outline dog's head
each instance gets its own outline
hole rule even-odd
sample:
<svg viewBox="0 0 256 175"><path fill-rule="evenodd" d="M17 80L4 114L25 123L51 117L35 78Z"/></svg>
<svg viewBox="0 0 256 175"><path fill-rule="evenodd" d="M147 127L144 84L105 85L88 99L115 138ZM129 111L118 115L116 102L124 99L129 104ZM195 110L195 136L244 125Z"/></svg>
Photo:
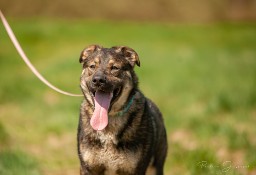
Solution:
<svg viewBox="0 0 256 175"><path fill-rule="evenodd" d="M81 87L86 99L91 105L94 109L93 115L91 119L91 123L92 127L96 130L100 130L104 129L107 125L108 121L108 113L114 112L122 109L123 106L126 102L132 89L137 87L137 78L133 70L135 65L141 66L138 55L134 50L128 47L123 46L108 48L104 48L97 45L91 45L83 50L80 56L79 62L83 64L83 71L81 77Z"/></svg>

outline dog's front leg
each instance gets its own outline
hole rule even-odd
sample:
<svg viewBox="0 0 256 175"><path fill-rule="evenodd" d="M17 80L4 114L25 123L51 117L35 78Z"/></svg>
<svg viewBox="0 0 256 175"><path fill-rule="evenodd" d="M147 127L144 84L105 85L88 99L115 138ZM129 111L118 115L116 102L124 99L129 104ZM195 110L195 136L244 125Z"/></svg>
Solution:
<svg viewBox="0 0 256 175"><path fill-rule="evenodd" d="M80 170L80 175L94 175L94 173L92 173L86 163L81 163Z"/></svg>
<svg viewBox="0 0 256 175"><path fill-rule="evenodd" d="M80 168L80 175L91 175L87 169L86 167L82 166Z"/></svg>

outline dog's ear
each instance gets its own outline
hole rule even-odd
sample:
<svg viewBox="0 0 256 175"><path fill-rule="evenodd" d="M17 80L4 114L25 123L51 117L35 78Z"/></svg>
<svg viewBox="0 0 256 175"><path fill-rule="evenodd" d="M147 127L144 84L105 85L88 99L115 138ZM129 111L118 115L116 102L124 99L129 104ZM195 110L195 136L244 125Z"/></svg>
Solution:
<svg viewBox="0 0 256 175"><path fill-rule="evenodd" d="M86 48L81 52L79 61L80 63L84 63L85 60L94 52L101 49L102 48L98 45L91 45Z"/></svg>
<svg viewBox="0 0 256 175"><path fill-rule="evenodd" d="M124 56L126 60L128 60L131 66L134 67L135 65L135 64L140 67L140 62L138 54L132 49L128 47L124 46L115 46L117 47L112 47L114 48L116 53L120 53Z"/></svg>

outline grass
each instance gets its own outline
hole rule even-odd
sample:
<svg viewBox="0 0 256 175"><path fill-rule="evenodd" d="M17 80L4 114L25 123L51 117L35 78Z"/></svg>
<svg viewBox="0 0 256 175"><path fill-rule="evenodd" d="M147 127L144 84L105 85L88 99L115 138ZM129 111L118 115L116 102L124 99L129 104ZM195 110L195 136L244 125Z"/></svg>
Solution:
<svg viewBox="0 0 256 175"><path fill-rule="evenodd" d="M4 151L0 152L0 172L1 174L10 175L16 174L25 175L29 174L32 175L39 175L40 173L38 169L37 165L34 159L30 157L26 154L22 152L18 151Z"/></svg>
<svg viewBox="0 0 256 175"><path fill-rule="evenodd" d="M80 93L79 82L81 67L78 62L79 54L85 46L95 43L108 47L115 45L127 45L135 49L140 57L141 67L136 69L140 82L140 86L144 93L158 104L164 116L168 133L169 149L165 170L165 174L177 175L182 174L252 174L256 172L256 142L255 138L256 98L256 25L243 23L236 24L180 25L125 22L68 20L30 19L13 19L9 21L20 42L31 61L44 76L57 87L75 93ZM39 174L43 175L60 174L78 174L79 166L76 150L76 134L80 103L82 98L67 97L54 92L40 82L27 68L14 49L2 26L0 26L0 80L0 174Z"/></svg>

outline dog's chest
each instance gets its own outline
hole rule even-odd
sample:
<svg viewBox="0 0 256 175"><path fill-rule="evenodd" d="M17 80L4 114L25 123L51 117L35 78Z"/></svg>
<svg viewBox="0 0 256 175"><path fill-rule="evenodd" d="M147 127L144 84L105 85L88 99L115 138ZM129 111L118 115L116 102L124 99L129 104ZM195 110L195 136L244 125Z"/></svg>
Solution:
<svg viewBox="0 0 256 175"><path fill-rule="evenodd" d="M97 137L100 141L102 146L98 147L92 147L88 146L88 147L84 146L81 151L82 156L83 160L87 163L89 167L96 167L101 166L103 165L105 169L105 175L114 175L119 171L132 173L135 169L137 166L138 162L141 152L141 150L134 151L121 149L117 149L116 144L117 146L117 140L115 136L111 134L98 134Z"/></svg>

